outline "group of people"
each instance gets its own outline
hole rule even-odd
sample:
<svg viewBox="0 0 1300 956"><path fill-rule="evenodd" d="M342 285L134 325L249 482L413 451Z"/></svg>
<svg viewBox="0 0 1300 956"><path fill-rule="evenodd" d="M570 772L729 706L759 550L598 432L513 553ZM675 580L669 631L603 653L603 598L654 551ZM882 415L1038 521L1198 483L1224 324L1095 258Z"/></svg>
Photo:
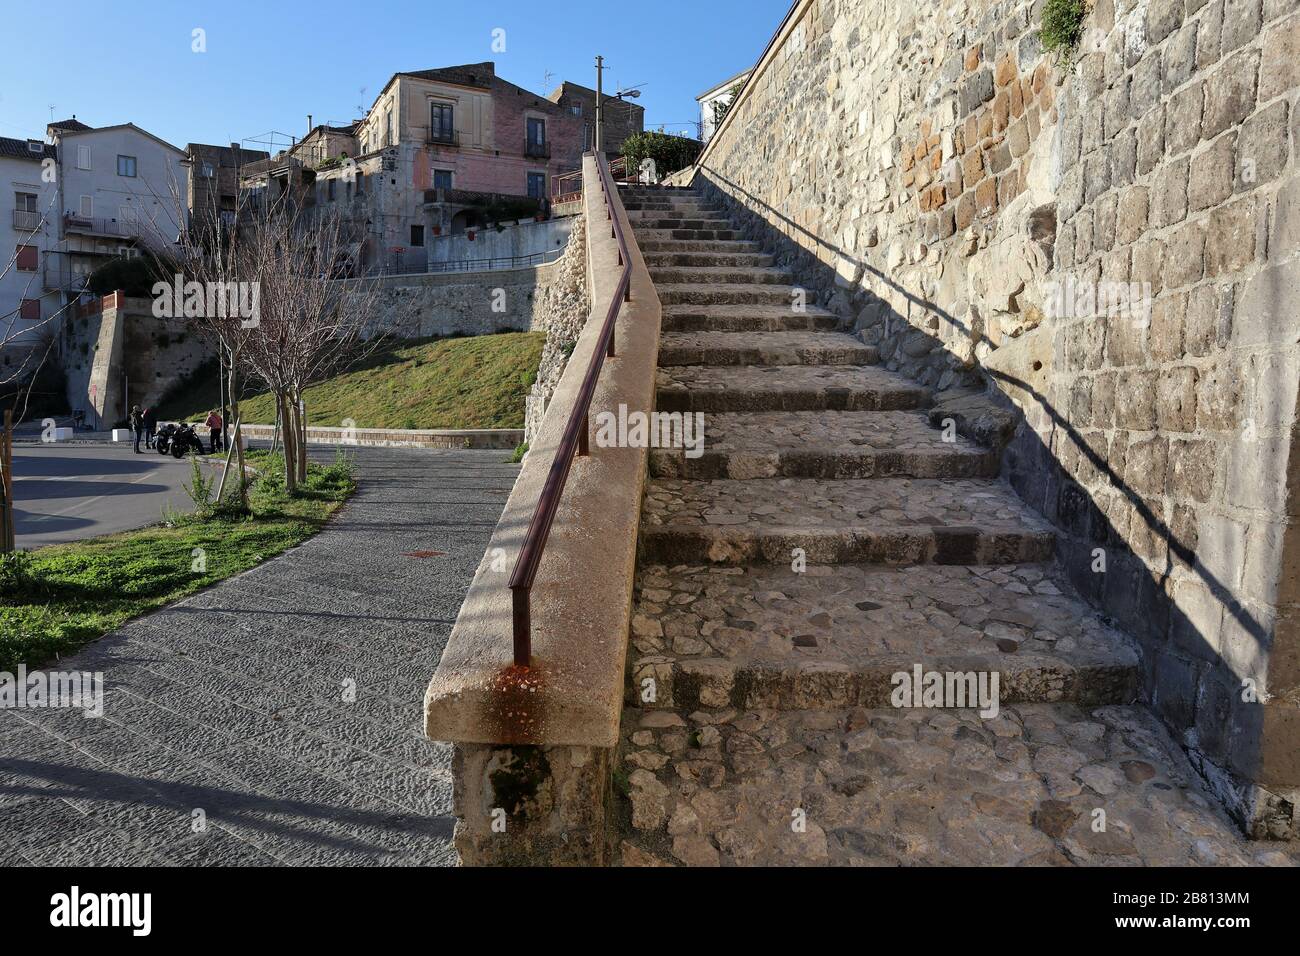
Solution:
<svg viewBox="0 0 1300 956"><path fill-rule="evenodd" d="M134 453L141 453L140 442L144 440L146 449L154 449L157 426L157 415L152 407L147 408L142 411L139 405L133 405L129 420L130 427L134 434Z"/></svg>
<svg viewBox="0 0 1300 956"><path fill-rule="evenodd" d="M152 407L143 409L138 405L133 405L128 421L134 434L134 453L141 453L140 442L144 440L146 449L154 449L156 440L157 416ZM214 453L220 448L224 450L225 446L223 417L217 409L211 409L203 425L209 429L209 452Z"/></svg>

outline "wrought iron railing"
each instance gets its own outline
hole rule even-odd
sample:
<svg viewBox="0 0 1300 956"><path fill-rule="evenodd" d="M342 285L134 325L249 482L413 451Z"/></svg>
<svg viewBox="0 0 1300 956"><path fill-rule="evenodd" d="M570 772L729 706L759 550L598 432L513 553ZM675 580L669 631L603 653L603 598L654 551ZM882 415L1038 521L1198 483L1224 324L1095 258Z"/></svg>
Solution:
<svg viewBox="0 0 1300 956"><path fill-rule="evenodd" d="M589 422L590 406L605 358L615 356L615 327L622 303L630 299L631 261L622 225L614 207L620 201L604 157L596 153L595 160L612 235L617 241L620 276L600 330L598 342L580 386L522 545L508 586L512 590L514 664L520 667L531 666L531 618L530 595L574 458L589 454Z"/></svg>

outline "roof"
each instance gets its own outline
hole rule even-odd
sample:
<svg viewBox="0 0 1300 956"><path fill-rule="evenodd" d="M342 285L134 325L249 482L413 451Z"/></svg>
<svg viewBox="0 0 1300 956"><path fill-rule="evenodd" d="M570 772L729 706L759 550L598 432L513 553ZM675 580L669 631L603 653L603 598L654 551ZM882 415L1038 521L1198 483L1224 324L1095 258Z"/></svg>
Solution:
<svg viewBox="0 0 1300 956"><path fill-rule="evenodd" d="M754 69L752 67L746 69L706 90L696 96L697 101L701 100L719 91L730 87L740 81L745 81Z"/></svg>
<svg viewBox="0 0 1300 956"><path fill-rule="evenodd" d="M72 118L48 124L47 129L55 129L81 131L92 129L90 126L77 120L74 115Z"/></svg>
<svg viewBox="0 0 1300 956"><path fill-rule="evenodd" d="M7 158L23 159L38 163L45 158L55 158L56 154L54 147L37 140L25 140L0 137L0 156ZM39 152L31 151L28 146L28 142L40 144L41 148Z"/></svg>
<svg viewBox="0 0 1300 956"><path fill-rule="evenodd" d="M400 71L397 75L401 75L462 85L487 87L495 76L495 64L492 60L476 63L417 71Z"/></svg>
<svg viewBox="0 0 1300 956"><path fill-rule="evenodd" d="M192 155L200 155L206 158L216 158L221 166L233 167L238 166L245 166L251 163L269 158L269 152L260 150L245 149L234 145L222 146L205 144L187 143L185 153Z"/></svg>
<svg viewBox="0 0 1300 956"><path fill-rule="evenodd" d="M184 156L184 151L142 128L130 122L111 126L97 128L87 127L83 129L61 129L64 139L92 133L99 133L125 129L130 129L153 140L162 146Z"/></svg>
<svg viewBox="0 0 1300 956"><path fill-rule="evenodd" d="M574 82L566 80L548 95L547 99L557 103L566 91L572 90L591 95L593 99L597 96L597 91ZM617 101L634 108L644 110L641 105L606 92L601 91L606 101Z"/></svg>

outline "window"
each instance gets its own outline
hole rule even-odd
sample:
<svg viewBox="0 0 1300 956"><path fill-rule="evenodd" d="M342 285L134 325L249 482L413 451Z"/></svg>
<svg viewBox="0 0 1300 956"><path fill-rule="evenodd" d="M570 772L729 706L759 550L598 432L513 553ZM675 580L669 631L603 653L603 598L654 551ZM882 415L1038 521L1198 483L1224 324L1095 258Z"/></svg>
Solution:
<svg viewBox="0 0 1300 956"><path fill-rule="evenodd" d="M41 304L39 299L22 299L20 307L20 318L25 321L39 321L41 318Z"/></svg>
<svg viewBox="0 0 1300 956"><path fill-rule="evenodd" d="M80 144L77 148L77 168L83 170L91 170L91 159L90 148Z"/></svg>
<svg viewBox="0 0 1300 956"><path fill-rule="evenodd" d="M529 172L527 175L527 193L529 197L540 200L545 198L545 192L546 174L539 172Z"/></svg>
<svg viewBox="0 0 1300 956"><path fill-rule="evenodd" d="M425 226L421 225L412 225L410 228L410 245L413 247L424 247Z"/></svg>
<svg viewBox="0 0 1300 956"><path fill-rule="evenodd" d="M583 129L583 133L584 151L591 150L593 146L592 128L592 124L584 124Z"/></svg>
<svg viewBox="0 0 1300 956"><path fill-rule="evenodd" d="M336 196L336 184L337 180L332 178L327 181L327 199L330 201L334 201Z"/></svg>
<svg viewBox="0 0 1300 956"><path fill-rule="evenodd" d="M574 116L582 116L582 103L577 103L569 106L568 109Z"/></svg>
<svg viewBox="0 0 1300 956"><path fill-rule="evenodd" d="M452 171L435 169L433 172L433 188L439 189L449 190L453 188L452 181L453 176Z"/></svg>
<svg viewBox="0 0 1300 956"><path fill-rule="evenodd" d="M365 174L359 171L356 173L356 182L355 193L359 196L363 193L365 181Z"/></svg>
<svg viewBox="0 0 1300 956"><path fill-rule="evenodd" d="M38 266L38 251L36 246L28 245L19 245L17 248L17 260L16 267L19 271L34 272Z"/></svg>
<svg viewBox="0 0 1300 956"><path fill-rule="evenodd" d="M453 106L449 104L430 103L430 140L434 142L442 142L449 143L454 141L454 115Z"/></svg>
<svg viewBox="0 0 1300 956"><path fill-rule="evenodd" d="M37 195L18 191L15 195L15 209L21 212L35 213L37 210Z"/></svg>
<svg viewBox="0 0 1300 956"><path fill-rule="evenodd" d="M80 218L88 219L93 217L93 197L82 195L79 201L79 214Z"/></svg>
<svg viewBox="0 0 1300 956"><path fill-rule="evenodd" d="M201 166L201 177L210 179L214 177L215 172L212 163L208 161L204 161Z"/></svg>
<svg viewBox="0 0 1300 956"><path fill-rule="evenodd" d="M545 124L544 120L536 118L527 118L527 141L529 145L540 146L545 144Z"/></svg>
<svg viewBox="0 0 1300 956"><path fill-rule="evenodd" d="M390 146L394 144L393 125L393 119L391 107L385 114L385 145Z"/></svg>
<svg viewBox="0 0 1300 956"><path fill-rule="evenodd" d="M117 175L125 177L136 177L136 157L132 156L117 155Z"/></svg>

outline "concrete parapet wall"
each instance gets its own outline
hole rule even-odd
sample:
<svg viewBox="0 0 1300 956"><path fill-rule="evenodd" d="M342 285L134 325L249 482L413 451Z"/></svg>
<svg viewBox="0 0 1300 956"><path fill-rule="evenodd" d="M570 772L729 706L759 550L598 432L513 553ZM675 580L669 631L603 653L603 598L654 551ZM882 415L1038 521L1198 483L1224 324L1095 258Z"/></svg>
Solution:
<svg viewBox="0 0 1300 956"><path fill-rule="evenodd" d="M526 668L513 667L510 577L584 376L591 362L620 271L593 156L588 156L583 169L591 311L462 607L424 701L428 736L456 743L456 843L465 862L601 862L611 754L618 740L641 500L647 469L647 449L596 447L573 462L531 597L532 664ZM606 358L591 406L591 413L619 408L653 409L660 322L659 302L641 256L632 243L631 301L622 306L616 325L616 358ZM493 810L506 808L502 828L492 827ZM525 768L501 775L502 761ZM626 223L619 199L612 198L614 212ZM528 794L548 794L550 803L534 801Z"/></svg>

